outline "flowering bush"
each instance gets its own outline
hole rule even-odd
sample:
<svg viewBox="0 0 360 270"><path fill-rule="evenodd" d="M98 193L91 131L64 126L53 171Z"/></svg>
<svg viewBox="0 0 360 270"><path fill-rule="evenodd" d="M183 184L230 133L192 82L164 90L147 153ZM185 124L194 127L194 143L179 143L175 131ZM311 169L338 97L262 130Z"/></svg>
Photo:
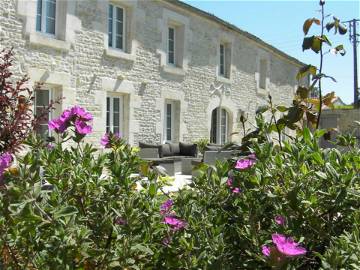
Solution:
<svg viewBox="0 0 360 270"><path fill-rule="evenodd" d="M62 142L54 143L52 147L39 139L31 138L27 142L32 149L19 162L18 173L4 169L3 179L4 187L0 192L0 244L2 265L10 269L226 269L290 268L294 269L323 268L334 269L345 266L348 260L355 270L360 264L357 255L359 239L358 227L360 214L359 189L360 150L351 146L349 152L341 153L335 149L320 149L317 141L326 131L316 131L313 135L306 129L292 142L284 142L282 150L271 142L251 143L251 152L215 166L202 165L190 188L171 194L163 194L157 175L137 155L136 149L129 146L119 135L105 134L100 143L110 151L94 155L96 150L90 145L79 144L70 148L64 148ZM89 126L92 117L83 109L75 107L63 113L64 130L60 126L53 128L63 136L69 129L75 132L70 138L78 142L86 135L77 130L76 121L82 121ZM5 168L9 158L2 156L3 163ZM133 175L140 172L142 176Z"/></svg>

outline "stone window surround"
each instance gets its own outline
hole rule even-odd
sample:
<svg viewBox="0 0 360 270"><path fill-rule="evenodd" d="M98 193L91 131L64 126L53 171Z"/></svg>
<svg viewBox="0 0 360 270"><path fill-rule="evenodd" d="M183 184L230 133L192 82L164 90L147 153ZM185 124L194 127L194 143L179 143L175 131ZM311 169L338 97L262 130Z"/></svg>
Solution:
<svg viewBox="0 0 360 270"><path fill-rule="evenodd" d="M270 75L270 66L271 62L270 55L266 52L263 51L259 49L257 54L256 61L256 68L255 77L256 85L257 95L262 96L267 96L269 95ZM267 66L266 71L265 89L261 88L260 85L260 71L261 67L260 66L262 61L266 61Z"/></svg>
<svg viewBox="0 0 360 270"><path fill-rule="evenodd" d="M56 13L55 36L36 31L37 0L17 0L17 14L23 17L23 30L25 37L28 37L30 45L49 47L58 50L65 51L69 51L71 46L75 41L75 31L81 29L81 22L75 15L75 9L76 1L56 1Z"/></svg>
<svg viewBox="0 0 360 270"><path fill-rule="evenodd" d="M47 70L35 68L29 68L27 71L29 78L30 78L28 83L29 87L35 90L37 83L42 83L41 89L51 89L53 93L52 97L54 101L59 98L66 97L61 103L56 105L56 109L52 113L52 118L56 118L61 114L63 110L74 105L75 103L75 92L71 85L71 75L64 73L54 72Z"/></svg>
<svg viewBox="0 0 360 270"><path fill-rule="evenodd" d="M188 61L189 57L187 48L189 41L186 39L189 35L189 18L185 16L170 10L166 8L163 8L163 17L159 21L159 29L162 29L161 36L161 42L158 50L157 51L160 56L160 66L163 72L169 73L175 75L184 76L186 71L188 67ZM168 49L168 30L169 26L175 28L176 34L176 42L175 46L176 50L175 54L176 60L175 59L176 66L168 64L168 57L167 53Z"/></svg>
<svg viewBox="0 0 360 270"><path fill-rule="evenodd" d="M228 127L227 129L229 141L233 141L233 137L229 137L229 134L233 133L235 128L237 124L238 114L239 112L238 107L232 100L231 95L227 96L223 96L223 98L221 102L221 108L222 108L226 110L228 114ZM208 122L207 124L208 132L209 139L210 139L211 125L212 111L220 105L220 97L216 96L212 96L209 102L209 104L206 110Z"/></svg>
<svg viewBox="0 0 360 270"><path fill-rule="evenodd" d="M123 110L124 114L123 116L122 135L130 144L134 144L134 133L139 132L140 128L139 122L134 117L134 110L140 104L141 100L140 96L135 95L135 90L134 86L132 82L127 80L107 78L103 77L101 80L101 90L97 91L95 95L95 103L101 106L101 117L94 119L94 126L100 127L97 131L103 134L106 132L106 98L109 93L113 96L118 95L123 97Z"/></svg>
<svg viewBox="0 0 360 270"><path fill-rule="evenodd" d="M229 114L228 109L223 106L219 107L217 107L210 113L212 114L211 118L213 117L213 114L215 110L217 110L216 115L216 133L215 138L216 136L216 142L212 141L212 136L211 132L213 127L212 119L211 120L210 133L210 143L220 144L224 144L228 142L229 140L229 125L230 127L229 120ZM225 141L222 141L222 128L220 124L225 124L222 122L222 114L223 110L224 110L226 114L225 133Z"/></svg>
<svg viewBox="0 0 360 270"><path fill-rule="evenodd" d="M105 17L104 23L106 30L104 28L104 54L110 57L117 58L129 61L135 61L136 55L135 56L137 44L134 38L135 32L135 21L134 17L135 11L139 0L122 1L118 0L111 0L109 1L101 1L102 9L106 6ZM117 49L108 46L108 8L109 4L120 7L124 9L125 17L125 34L124 32L125 40L125 46L124 50Z"/></svg>
<svg viewBox="0 0 360 270"><path fill-rule="evenodd" d="M216 55L216 79L217 81L222 83L231 84L232 82L232 75L233 65L232 56L234 40L234 36L227 32L223 33L221 33L221 35L218 40L217 44ZM221 75L220 74L220 44L226 45L225 46L225 74L228 73L227 76Z"/></svg>
<svg viewBox="0 0 360 270"><path fill-rule="evenodd" d="M125 118L124 116L125 110L124 106L125 104L124 100L126 100L126 94L121 93L111 92L107 92L106 100L106 104L109 97L110 101L110 120L109 118L110 130L112 132L114 132L113 128L114 126L114 118L113 120L114 115L114 111L113 104L114 98L118 98L119 100L119 128L118 132L121 134L125 133L124 132L124 123ZM105 123L107 133L107 119L106 119ZM107 113L105 116L107 117ZM106 110L107 112L107 107Z"/></svg>
<svg viewBox="0 0 360 270"><path fill-rule="evenodd" d="M161 97L156 99L156 109L160 111L160 117L161 121L156 124L156 133L162 134L161 138L161 142L165 142L165 138L164 134L165 126L164 127L165 119L165 105L167 101L171 101L178 104L179 109L178 116L177 114L178 119L174 118L177 122L178 126L178 130L175 132L173 142L177 142L182 140L183 135L187 133L187 129L184 120L183 112L186 112L188 103L185 100L185 96L183 92L178 92L173 90L165 89L161 91Z"/></svg>
<svg viewBox="0 0 360 270"><path fill-rule="evenodd" d="M179 142L180 117L181 111L181 102L180 100L170 99L165 99L164 102L164 111L163 116L164 114L163 123L163 143L168 142ZM166 116L167 108L167 104L171 104L172 108L171 109L171 140L167 140L167 114Z"/></svg>

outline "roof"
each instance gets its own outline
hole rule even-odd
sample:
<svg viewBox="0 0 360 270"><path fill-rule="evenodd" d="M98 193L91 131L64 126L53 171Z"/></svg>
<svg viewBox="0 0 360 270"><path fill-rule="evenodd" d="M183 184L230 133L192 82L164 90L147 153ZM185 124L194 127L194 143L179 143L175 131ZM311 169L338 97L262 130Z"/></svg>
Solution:
<svg viewBox="0 0 360 270"><path fill-rule="evenodd" d="M267 43L258 37L250 33L245 31L234 25L212 14L197 8L193 6L183 2L179 0L165 0L165 1L177 6L181 8L187 9L188 11L196 13L196 14L218 23L225 27L238 33L248 38L249 39L254 41L265 48L285 58L297 65L302 66L306 65L306 64L295 58Z"/></svg>

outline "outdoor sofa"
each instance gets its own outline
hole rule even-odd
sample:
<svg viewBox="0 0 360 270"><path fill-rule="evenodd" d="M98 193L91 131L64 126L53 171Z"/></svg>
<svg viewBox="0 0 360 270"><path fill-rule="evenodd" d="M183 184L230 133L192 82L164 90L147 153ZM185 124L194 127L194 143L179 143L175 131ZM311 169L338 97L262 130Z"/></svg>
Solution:
<svg viewBox="0 0 360 270"><path fill-rule="evenodd" d="M140 151L139 156L145 160L151 161L153 165L158 166L163 166L169 175L174 175L178 173L185 175L191 175L192 171L193 161L198 161L199 163L202 159L197 157L197 144L189 144L180 142L176 143L154 144L150 144L139 142Z"/></svg>

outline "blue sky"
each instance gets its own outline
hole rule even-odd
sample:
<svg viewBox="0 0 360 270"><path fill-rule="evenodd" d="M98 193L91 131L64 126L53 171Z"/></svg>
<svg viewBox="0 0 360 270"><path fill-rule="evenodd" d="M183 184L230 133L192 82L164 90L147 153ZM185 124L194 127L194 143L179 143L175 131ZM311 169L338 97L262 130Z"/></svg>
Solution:
<svg viewBox="0 0 360 270"><path fill-rule="evenodd" d="M312 64L319 67L319 55L309 50L303 52L301 46L304 35L302 29L303 22L308 18L316 17L320 18L319 11L320 7L317 0L302 1L267 1L215 0L182 0L182 1L213 14L237 26L243 30L248 31L281 50L305 63ZM343 44L347 52L345 56L335 55L329 54L325 56L324 63L324 72L328 75L336 77L337 83L325 79L323 90L325 92L335 91L337 95L341 97L344 102L349 103L353 103L353 50L350 42L348 32L345 36L335 35L334 36L333 31L326 33L333 45ZM350 20L354 18L360 19L360 1L347 1L326 1L325 8L325 14L332 14L344 21ZM314 25L308 34L317 34L320 30L319 26ZM358 46L358 71L360 68L360 46ZM358 24L357 29L360 35L360 25Z"/></svg>

